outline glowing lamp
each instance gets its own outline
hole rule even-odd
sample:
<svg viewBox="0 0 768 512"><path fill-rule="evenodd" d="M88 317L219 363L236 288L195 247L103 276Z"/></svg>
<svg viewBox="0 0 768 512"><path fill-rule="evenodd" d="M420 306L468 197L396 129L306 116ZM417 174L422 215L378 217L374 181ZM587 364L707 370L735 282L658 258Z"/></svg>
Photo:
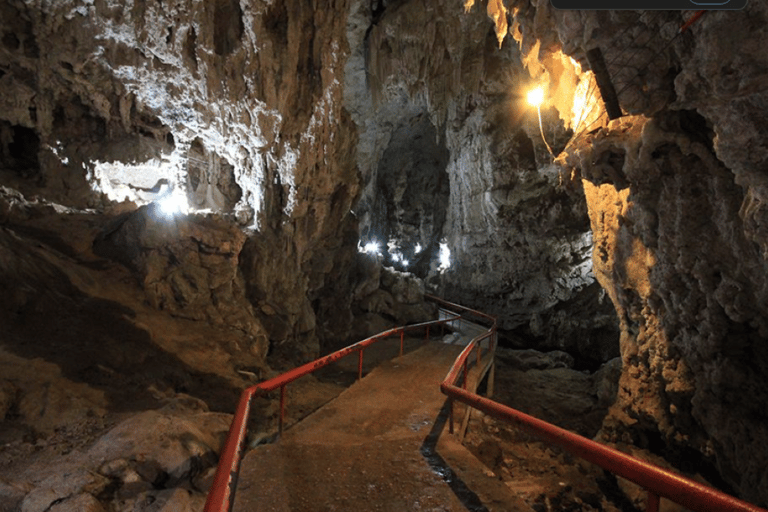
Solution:
<svg viewBox="0 0 768 512"><path fill-rule="evenodd" d="M167 218L173 217L178 214L184 213L187 207L186 200L182 195L171 193L159 200L160 213Z"/></svg>
<svg viewBox="0 0 768 512"><path fill-rule="evenodd" d="M361 252L367 253L370 254L379 254L380 250L380 246L378 242L374 240L366 243Z"/></svg>
<svg viewBox="0 0 768 512"><path fill-rule="evenodd" d="M527 96L527 100L530 105L534 106L537 110L540 132L544 143L550 155L554 158L555 156L551 148L547 142L544 134L541 116L541 110L540 106L543 101L544 97L544 91L540 86L530 91Z"/></svg>
<svg viewBox="0 0 768 512"><path fill-rule="evenodd" d="M543 101L544 97L544 92L542 88L538 87L530 91L527 96L527 100L530 105L537 107L539 107Z"/></svg>

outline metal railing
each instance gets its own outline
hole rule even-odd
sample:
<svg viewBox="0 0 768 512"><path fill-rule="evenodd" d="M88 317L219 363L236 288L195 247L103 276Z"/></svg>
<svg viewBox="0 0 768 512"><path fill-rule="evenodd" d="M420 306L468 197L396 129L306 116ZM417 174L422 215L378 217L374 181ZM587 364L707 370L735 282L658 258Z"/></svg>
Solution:
<svg viewBox="0 0 768 512"><path fill-rule="evenodd" d="M661 496L696 512L768 512L764 509L672 472L541 420L474 393L466 390L468 358L483 339L491 338L491 349L495 349L496 325L495 320L488 330L471 341L457 358L441 385L441 391L449 397L451 413L450 429L453 434L453 401L456 400L495 418L514 424L549 443L557 446L618 476L642 486L647 492L646 512L658 512ZM456 385L461 374L463 382L462 388ZM488 318L492 318L473 310L473 314Z"/></svg>
<svg viewBox="0 0 768 512"><path fill-rule="evenodd" d="M403 355L405 331L425 329L425 340L430 338L430 327L440 325L442 330L449 323L462 320L460 315L433 321L398 327L385 331L296 368L276 377L245 389L241 394L233 420L219 460L213 483L206 501L204 512L230 512L233 506L240 466L244 452L247 434L247 427L252 399L263 394L280 389L280 399L279 432L282 433L285 414L285 389L287 385L296 380L355 352L358 352L358 379L362 378L363 354L366 347L391 336L400 334L400 345L399 356Z"/></svg>
<svg viewBox="0 0 768 512"><path fill-rule="evenodd" d="M403 352L404 333L409 330L425 329L427 341L431 326L457 322L461 323L462 315L473 316L492 325L477 336L463 349L440 386L442 391L450 400L450 430L453 434L453 400L458 401L495 418L515 424L546 441L643 487L648 493L646 512L659 512L660 496L698 512L768 512L761 508L684 477L511 408L465 389L470 365L469 356L477 348L477 366L483 354L482 342L488 339L487 354L495 351L497 340L495 317L428 295L428 299L462 314L443 319L390 329L299 367L274 378L248 388L241 395L205 506L204 512L230 512L233 506L240 464L244 451L250 406L252 398L280 388L280 408L279 431L282 432L285 410L285 387L296 379L311 373L348 355L358 352L358 379L362 377L363 352L366 347L391 336L400 334L400 356ZM456 385L461 375L462 387Z"/></svg>

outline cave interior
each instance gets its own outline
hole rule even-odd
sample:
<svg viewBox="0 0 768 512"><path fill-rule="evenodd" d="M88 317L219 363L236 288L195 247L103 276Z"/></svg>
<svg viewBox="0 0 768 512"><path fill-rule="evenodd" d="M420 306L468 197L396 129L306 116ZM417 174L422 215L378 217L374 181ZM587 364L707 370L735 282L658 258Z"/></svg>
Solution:
<svg viewBox="0 0 768 512"><path fill-rule="evenodd" d="M0 374L0 512L201 510L240 390L385 329L434 319L436 307L424 297L428 293L497 317L499 341L496 395L511 405L763 507L768 506L768 57L767 6L754 0L741 10L679 11L557 10L546 0L420 1L412 0L177 0L81 1L0 0ZM625 482L598 475L486 418L474 418L466 447L533 510L642 510L646 495ZM291 387L289 417L296 422L340 394L355 369L342 366ZM253 401L251 446L273 442L279 406L274 395ZM538 88L541 102L527 102L527 93Z"/></svg>

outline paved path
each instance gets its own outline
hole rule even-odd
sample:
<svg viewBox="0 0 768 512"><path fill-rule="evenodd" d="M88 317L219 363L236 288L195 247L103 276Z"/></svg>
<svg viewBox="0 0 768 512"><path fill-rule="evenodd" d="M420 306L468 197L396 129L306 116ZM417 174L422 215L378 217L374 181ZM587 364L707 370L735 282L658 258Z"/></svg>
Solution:
<svg viewBox="0 0 768 512"><path fill-rule="evenodd" d="M446 397L440 393L439 385L468 337L446 336L453 344L430 342L419 349L382 364L331 402L286 432L277 443L261 446L249 452L243 462L234 509L238 511L321 512L372 511L395 512L418 511L531 511L526 505L512 496L502 483L485 475L488 471L444 430L447 417Z"/></svg>

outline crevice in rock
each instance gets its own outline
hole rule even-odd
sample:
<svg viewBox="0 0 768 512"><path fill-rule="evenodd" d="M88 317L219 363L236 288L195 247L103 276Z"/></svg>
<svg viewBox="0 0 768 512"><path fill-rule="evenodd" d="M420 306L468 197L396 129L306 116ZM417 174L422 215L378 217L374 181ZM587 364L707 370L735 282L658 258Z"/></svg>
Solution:
<svg viewBox="0 0 768 512"><path fill-rule="evenodd" d="M244 27L242 17L243 15L239 0L216 0L214 7L214 50L217 55L224 56L228 55L234 52L240 44L244 31Z"/></svg>
<svg viewBox="0 0 768 512"><path fill-rule="evenodd" d="M0 165L6 168L14 170L19 176L27 178L39 175L40 164L38 156L40 149L40 140L35 130L24 126L13 125L0 121L0 139L3 143L0 155Z"/></svg>
<svg viewBox="0 0 768 512"><path fill-rule="evenodd" d="M190 207L194 209L209 209L213 211L231 212L242 197L242 188L237 184L234 166L214 151L207 150L200 138L195 138L191 144L187 156L187 195Z"/></svg>

